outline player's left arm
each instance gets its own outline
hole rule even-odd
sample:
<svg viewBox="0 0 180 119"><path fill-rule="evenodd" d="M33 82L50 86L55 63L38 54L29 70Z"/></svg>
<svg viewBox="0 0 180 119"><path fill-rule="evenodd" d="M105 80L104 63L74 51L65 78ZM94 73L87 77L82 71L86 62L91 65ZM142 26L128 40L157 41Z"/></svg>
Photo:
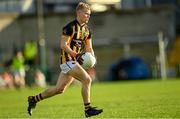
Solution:
<svg viewBox="0 0 180 119"><path fill-rule="evenodd" d="M94 57L94 52L92 44L92 39L90 38L86 40L86 44L85 51L87 52L91 52L91 53Z"/></svg>
<svg viewBox="0 0 180 119"><path fill-rule="evenodd" d="M86 44L86 50L85 48L86 52L91 52L92 55L95 56L94 53L94 51L92 45L92 40L91 39L87 39ZM93 68L87 69L86 72L88 73L92 80L95 79L96 75L96 70L94 66Z"/></svg>

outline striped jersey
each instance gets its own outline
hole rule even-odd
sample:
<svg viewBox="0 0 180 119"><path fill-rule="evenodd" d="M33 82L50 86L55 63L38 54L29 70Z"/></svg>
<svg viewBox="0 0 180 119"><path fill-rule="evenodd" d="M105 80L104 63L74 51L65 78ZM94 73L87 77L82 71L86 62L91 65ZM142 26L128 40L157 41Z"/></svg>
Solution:
<svg viewBox="0 0 180 119"><path fill-rule="evenodd" d="M63 32L62 34L66 36L69 36L70 38L70 39L67 43L67 44L71 49L77 53L79 53L83 51L85 47L85 44L87 40L91 40L92 35L88 26L86 25L88 24L84 24L82 27L76 19L75 20L69 23L64 27L63 28ZM60 63L62 64L66 62L71 60L75 60L75 58L71 57L71 55L67 53L62 49L61 48L61 52Z"/></svg>

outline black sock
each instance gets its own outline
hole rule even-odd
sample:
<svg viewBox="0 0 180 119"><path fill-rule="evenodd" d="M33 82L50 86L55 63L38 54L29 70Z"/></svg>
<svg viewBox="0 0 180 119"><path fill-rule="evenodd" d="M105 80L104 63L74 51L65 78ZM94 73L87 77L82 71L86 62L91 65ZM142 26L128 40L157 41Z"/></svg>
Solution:
<svg viewBox="0 0 180 119"><path fill-rule="evenodd" d="M86 103L84 104L85 110L88 110L90 107L90 103Z"/></svg>
<svg viewBox="0 0 180 119"><path fill-rule="evenodd" d="M39 95L33 96L35 101L38 102L42 100L43 100L41 93Z"/></svg>

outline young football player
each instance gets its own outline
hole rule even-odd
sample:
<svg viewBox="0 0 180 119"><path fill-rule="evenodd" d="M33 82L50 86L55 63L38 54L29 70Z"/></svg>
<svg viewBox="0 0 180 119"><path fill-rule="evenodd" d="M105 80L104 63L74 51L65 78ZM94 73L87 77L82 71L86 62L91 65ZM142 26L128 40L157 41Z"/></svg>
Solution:
<svg viewBox="0 0 180 119"><path fill-rule="evenodd" d="M89 20L91 12L90 7L87 3L81 2L77 5L76 12L76 19L69 23L64 27L63 28L63 32L61 38L60 47L61 51L60 62L60 66L61 70L56 86L52 87L37 95L28 97L28 111L29 115L32 115L32 109L34 109L37 103L42 100L56 95L59 94L63 93L66 89L72 82L75 79L79 80L82 84L82 92L81 90L85 111L85 116L88 117L92 116L97 115L103 112L103 110L91 106L90 93L91 84L92 80L90 76L81 66L83 62L81 56L82 49L85 52L91 52L94 56L94 52L92 46L92 35L90 30L87 24Z"/></svg>

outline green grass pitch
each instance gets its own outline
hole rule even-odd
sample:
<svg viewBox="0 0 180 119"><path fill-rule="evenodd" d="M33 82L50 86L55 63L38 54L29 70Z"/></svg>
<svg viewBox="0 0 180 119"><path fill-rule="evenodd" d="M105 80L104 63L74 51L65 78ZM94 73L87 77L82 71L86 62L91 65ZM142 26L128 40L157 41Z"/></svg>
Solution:
<svg viewBox="0 0 180 119"><path fill-rule="evenodd" d="M94 118L180 118L180 80L169 79L164 81L160 80L133 81L123 82L116 82L96 83L92 85L91 93L92 105L94 105L103 108L104 112L100 115L93 117ZM73 85L68 88L64 94L55 96L43 101L38 104L31 117L27 113L27 95L34 95L44 90L40 88L27 88L19 90L8 90L0 89L0 118L84 118L84 114L83 110L84 108L82 103L81 92L81 85Z"/></svg>

